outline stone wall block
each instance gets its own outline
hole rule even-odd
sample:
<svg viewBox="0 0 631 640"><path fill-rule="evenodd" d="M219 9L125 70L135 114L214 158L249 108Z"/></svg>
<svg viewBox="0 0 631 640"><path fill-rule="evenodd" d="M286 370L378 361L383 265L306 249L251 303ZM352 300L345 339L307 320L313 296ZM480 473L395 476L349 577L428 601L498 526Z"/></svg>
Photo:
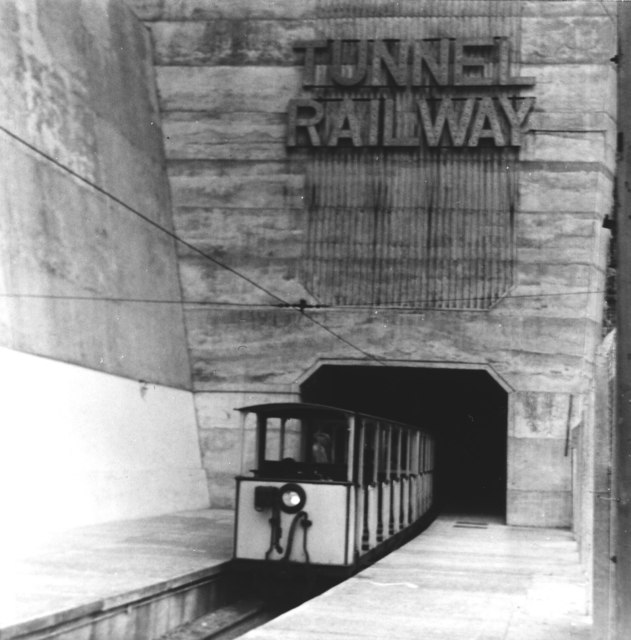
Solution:
<svg viewBox="0 0 631 640"><path fill-rule="evenodd" d="M574 319L582 317L597 317L585 312L591 305L593 300L602 305L602 288L591 283L590 287L591 293L586 290L574 293L562 292L543 292L536 286L514 288L510 293L495 305L492 312L494 317L521 315L524 316L528 315L543 318L561 318Z"/></svg>
<svg viewBox="0 0 631 640"><path fill-rule="evenodd" d="M557 439L536 437L518 438L509 437L509 466L508 489L534 491L571 491L571 457L568 445L566 456L566 439Z"/></svg>
<svg viewBox="0 0 631 640"><path fill-rule="evenodd" d="M570 491L542 491L512 490L507 491L507 524L514 526L528 526L568 528L572 523L572 496Z"/></svg>
<svg viewBox="0 0 631 640"><path fill-rule="evenodd" d="M231 474L235 476L241 473L241 454L242 434L239 430L216 428L211 430L200 429L200 445L202 456L202 463L204 468L212 474L217 473L222 473Z"/></svg>
<svg viewBox="0 0 631 640"><path fill-rule="evenodd" d="M603 2L591 0L522 0L521 5L521 12L524 17L529 17L555 19L556 18L595 17L603 19L611 19L611 7L608 11Z"/></svg>
<svg viewBox="0 0 631 640"><path fill-rule="evenodd" d="M559 308L563 308L567 303L559 299L566 296L582 298L585 305L582 312L578 317L591 321L598 321L599 316L593 316L590 312L591 295L603 293L603 289L595 284L602 281L606 271L587 264L576 263L572 265L546 264L534 264L528 265L522 265L516 287L503 299L497 303L496 308L500 308L505 302L513 297L522 298L529 297L533 299L547 297L549 305L559 304ZM537 317L536 310L525 311L527 316ZM537 277L541 277L541 287L537 286Z"/></svg>
<svg viewBox="0 0 631 640"><path fill-rule="evenodd" d="M528 354L545 354L574 355L580 352L582 345L582 331L584 324L583 319L577 318L572 321L534 316L520 318L492 317L470 325L461 321L449 325L449 329L453 330L458 325L461 333L458 337L461 344L473 353L480 348L485 352L494 355L506 350L518 350Z"/></svg>
<svg viewBox="0 0 631 640"><path fill-rule="evenodd" d="M163 125L167 158L177 160L187 159L260 160L281 161L286 159L287 155L285 144L286 133L285 116L273 114L251 114L237 113L223 114L213 117L196 114L192 117L188 113L186 118L180 118L178 112L173 112Z"/></svg>
<svg viewBox="0 0 631 640"><path fill-rule="evenodd" d="M529 287L533 291L550 294L563 294L592 291L591 286L594 275L598 273L604 273L604 269L597 268L588 264L560 265L538 264L520 264L518 275L517 284L522 290Z"/></svg>
<svg viewBox="0 0 631 640"><path fill-rule="evenodd" d="M210 508L221 509L234 509L236 498L236 482L235 478L236 474L231 471L223 472L218 471L216 472L207 471L208 485L208 490L210 497Z"/></svg>
<svg viewBox="0 0 631 640"><path fill-rule="evenodd" d="M582 396L551 392L520 392L515 394L514 405L514 430L513 435L517 438L547 438L564 439L575 424L582 405Z"/></svg>
<svg viewBox="0 0 631 640"><path fill-rule="evenodd" d="M519 159L526 161L561 162L576 162L588 158L593 162L603 163L607 168L611 168L608 162L609 158L607 148L605 132L582 133L561 131L553 132L537 131L525 136Z"/></svg>
<svg viewBox="0 0 631 640"><path fill-rule="evenodd" d="M549 389L551 384L574 390L581 386L581 377L576 368L583 360L582 320L535 318L523 326L514 320L489 322L484 329L476 323L467 323L462 317L432 312L407 317L405 323L394 317L390 323L387 313L368 323L359 319L356 314L328 313L319 312L316 318L363 350L378 357L406 361L446 361L479 363L485 359L507 371L507 377L519 376L520 385L530 378L536 389ZM224 385L232 378L241 381L290 384L312 363L317 353L322 357L344 357L365 359L365 355L340 342L293 310L223 310L214 308L190 310L187 315L190 345L198 383Z"/></svg>
<svg viewBox="0 0 631 640"><path fill-rule="evenodd" d="M556 110L535 111L530 114L528 120L531 131L538 132L542 131L557 132L571 132L582 133L605 132L608 142L615 141L617 129L615 120L611 113L597 112L569 112L560 108Z"/></svg>
<svg viewBox="0 0 631 640"><path fill-rule="evenodd" d="M521 62L538 63L544 62L555 65L566 63L591 62L608 62L615 54L616 31L615 24L608 15L590 16L577 12L573 15L562 15L554 17L541 16L537 17L524 17L521 21Z"/></svg>
<svg viewBox="0 0 631 640"><path fill-rule="evenodd" d="M534 168L530 170L522 170L520 177L520 202L522 211L545 212L581 212L598 211L599 172L587 167L583 170L577 167L575 171L561 171L557 170L547 171L542 168Z"/></svg>
<svg viewBox="0 0 631 640"><path fill-rule="evenodd" d="M576 64L554 65L530 64L522 66L521 75L535 77L537 83L524 94L536 96L535 110L539 111L588 112L601 112L615 115L616 75L615 65L610 61L605 64Z"/></svg>
<svg viewBox="0 0 631 640"><path fill-rule="evenodd" d="M526 238L520 237L517 242L517 259L521 265L535 264L539 266L546 265L552 271L555 265L569 266L590 264L593 257L593 248L592 243L580 238L568 238L566 242L556 246L554 241L547 242L540 238Z"/></svg>
<svg viewBox="0 0 631 640"><path fill-rule="evenodd" d="M269 292L280 297L291 304L297 304L301 298L311 303L316 303L297 279L297 266L293 260L280 265L272 265L263 273L257 273L257 287L220 266L215 266L201 257L197 259L189 259L181 263L182 282L187 305L199 302L203 309L204 302L235 304L245 304L269 306L278 306L281 301L266 292ZM247 277L253 276L251 271L239 269Z"/></svg>
<svg viewBox="0 0 631 640"><path fill-rule="evenodd" d="M173 201L178 206L193 206L200 207L212 202L215 207L230 206L241 208L296 208L302 205L304 190L304 176L300 175L284 174L253 175L247 176L241 175L236 171L230 175L218 176L213 179L203 173L195 176L171 175L171 182Z"/></svg>
<svg viewBox="0 0 631 640"><path fill-rule="evenodd" d="M491 363L501 376L508 381L512 387L525 391L546 391L553 389L560 393L577 393L587 391L588 384L582 372L581 367L585 366L585 359L578 356L573 356L536 355L515 352L506 354L493 354ZM506 360L507 357L512 357L511 361Z"/></svg>
<svg viewBox="0 0 631 640"><path fill-rule="evenodd" d="M240 431L241 427L241 414L237 409L242 407L269 402L289 402L295 399L295 395L290 392L271 395L267 393L254 391L241 391L233 393L205 393L201 392L194 395L196 410L200 427L205 430L222 429ZM255 427L255 422L250 414L245 426L248 431L252 431Z"/></svg>
<svg viewBox="0 0 631 640"><path fill-rule="evenodd" d="M223 144L205 144L202 139L186 145L186 149L182 151L181 147L176 150L167 149L167 156L179 160L189 157L193 159L204 159L222 161L230 161L235 159L253 161L283 161L287 156L287 151L284 143L247 143L243 142Z"/></svg>
<svg viewBox="0 0 631 640"><path fill-rule="evenodd" d="M553 216L544 212L526 212L522 211L517 219L518 236L527 239L540 237L549 242L562 243L567 236L572 239L581 238L584 243L588 243L593 237L595 227L599 222L599 217L592 212L559 212Z"/></svg>
<svg viewBox="0 0 631 640"><path fill-rule="evenodd" d="M142 20L177 20L202 21L226 19L296 19L313 18L318 0L276 0L272 2L258 2L254 3L250 0L179 0L175 2L168 0L128 0L130 5Z"/></svg>
<svg viewBox="0 0 631 640"><path fill-rule="evenodd" d="M353 17L359 19L385 19L398 16L437 18L488 18L500 20L519 15L519 6L511 2L501 3L499 10L496 0L450 0L446 2L439 0L433 0L420 3L416 0L399 0L396 4L386 0L349 0L345 2L325 0L276 0L272 3L253 3L247 0L180 0L176 3L165 0L128 0L131 6L143 20L204 20L227 19L307 19L315 17L329 19Z"/></svg>
<svg viewBox="0 0 631 640"><path fill-rule="evenodd" d="M268 258L276 257L282 260L298 260L301 256L302 242L305 231L304 220L304 211L287 209L227 208L177 207L176 226L179 235L199 248L215 251L217 255L225 256L233 265L237 259L240 263L259 263L262 258L265 262L264 268L269 269ZM181 256L194 255L188 249L182 247ZM213 244L209 243L208 237L213 238Z"/></svg>
<svg viewBox="0 0 631 640"><path fill-rule="evenodd" d="M156 74L163 111L197 111L211 113L252 112L277 113L285 113L288 101L298 95L301 85L301 71L296 67L176 67L156 67Z"/></svg>
<svg viewBox="0 0 631 640"><path fill-rule="evenodd" d="M210 66L269 65L287 66L297 64L297 54L292 47L295 41L316 39L316 33L312 21L226 20L208 21L153 22L150 26L154 44L154 58L157 65L206 65Z"/></svg>
<svg viewBox="0 0 631 640"><path fill-rule="evenodd" d="M602 220L605 215L613 215L614 199L614 182L613 175L603 172L598 175L595 209L600 215Z"/></svg>

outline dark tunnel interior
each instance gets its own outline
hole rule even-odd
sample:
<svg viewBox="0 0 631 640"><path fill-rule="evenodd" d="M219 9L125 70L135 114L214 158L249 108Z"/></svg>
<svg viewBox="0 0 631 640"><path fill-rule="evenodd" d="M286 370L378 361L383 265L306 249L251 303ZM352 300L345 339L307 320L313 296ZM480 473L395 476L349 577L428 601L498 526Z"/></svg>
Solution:
<svg viewBox="0 0 631 640"><path fill-rule="evenodd" d="M466 515L506 517L507 422L508 395L486 371L476 370L324 365L301 386L302 401L331 405L425 426L437 437L436 492L441 512Z"/></svg>

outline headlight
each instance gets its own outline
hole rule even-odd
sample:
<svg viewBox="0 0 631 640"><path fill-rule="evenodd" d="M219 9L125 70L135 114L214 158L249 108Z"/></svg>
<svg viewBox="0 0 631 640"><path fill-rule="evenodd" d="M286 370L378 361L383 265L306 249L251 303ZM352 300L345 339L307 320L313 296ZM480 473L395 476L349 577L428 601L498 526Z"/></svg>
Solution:
<svg viewBox="0 0 631 640"><path fill-rule="evenodd" d="M291 483L283 486L280 490L280 506L282 510L287 513L296 513L302 509L306 502L306 494L303 488L299 485Z"/></svg>
<svg viewBox="0 0 631 640"><path fill-rule="evenodd" d="M285 507L292 509L300 505L301 501L301 496L297 492L292 490L282 494L282 500Z"/></svg>

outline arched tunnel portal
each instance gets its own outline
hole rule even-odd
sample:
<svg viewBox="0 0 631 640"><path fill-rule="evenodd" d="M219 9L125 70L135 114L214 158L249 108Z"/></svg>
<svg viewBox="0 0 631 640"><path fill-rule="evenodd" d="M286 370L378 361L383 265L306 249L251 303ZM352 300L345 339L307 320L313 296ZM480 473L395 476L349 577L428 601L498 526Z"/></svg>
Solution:
<svg viewBox="0 0 631 640"><path fill-rule="evenodd" d="M346 408L424 426L432 431L437 438L436 487L440 511L467 515L490 515L505 518L506 510L508 393L484 370L387 366L323 365L301 385L301 400Z"/></svg>

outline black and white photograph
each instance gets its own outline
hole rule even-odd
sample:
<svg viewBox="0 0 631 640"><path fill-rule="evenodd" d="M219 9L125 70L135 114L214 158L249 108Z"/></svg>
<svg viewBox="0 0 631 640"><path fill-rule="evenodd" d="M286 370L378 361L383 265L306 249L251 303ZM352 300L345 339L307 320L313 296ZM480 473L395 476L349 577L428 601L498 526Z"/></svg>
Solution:
<svg viewBox="0 0 631 640"><path fill-rule="evenodd" d="M0 0L0 640L631 640L631 0Z"/></svg>

